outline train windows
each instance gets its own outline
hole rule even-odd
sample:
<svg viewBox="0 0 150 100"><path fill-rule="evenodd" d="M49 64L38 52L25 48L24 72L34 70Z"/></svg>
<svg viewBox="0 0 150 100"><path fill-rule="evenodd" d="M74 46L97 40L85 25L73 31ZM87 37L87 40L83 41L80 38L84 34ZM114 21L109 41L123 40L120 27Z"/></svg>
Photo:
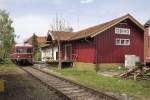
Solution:
<svg viewBox="0 0 150 100"><path fill-rule="evenodd" d="M32 53L32 49L30 48L17 48L16 51L16 53Z"/></svg>
<svg viewBox="0 0 150 100"><path fill-rule="evenodd" d="M17 48L16 51L18 53L23 53L23 49L21 48Z"/></svg>
<svg viewBox="0 0 150 100"><path fill-rule="evenodd" d="M32 53L32 49L31 48L27 48L27 53Z"/></svg>

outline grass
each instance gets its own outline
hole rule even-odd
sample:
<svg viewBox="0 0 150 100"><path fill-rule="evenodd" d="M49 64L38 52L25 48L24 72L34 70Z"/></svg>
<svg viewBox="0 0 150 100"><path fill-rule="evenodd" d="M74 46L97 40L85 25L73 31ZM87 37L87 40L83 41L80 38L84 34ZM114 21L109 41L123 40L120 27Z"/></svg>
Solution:
<svg viewBox="0 0 150 100"><path fill-rule="evenodd" d="M101 64L100 67L100 71L109 71L122 72L127 71L127 70L123 65L113 64Z"/></svg>
<svg viewBox="0 0 150 100"><path fill-rule="evenodd" d="M0 64L0 72L17 72L19 69L16 65L11 63L12 64Z"/></svg>
<svg viewBox="0 0 150 100"><path fill-rule="evenodd" d="M10 64L0 64L0 74L3 73L3 75L8 74L12 74L13 73L17 74L22 73L20 68L18 68L18 66L12 63L8 63ZM22 76L18 77L14 77L10 80L17 80L15 81L19 80L17 81L23 80L27 80L29 79L25 76L20 74Z"/></svg>
<svg viewBox="0 0 150 100"><path fill-rule="evenodd" d="M145 98L150 98L150 81L141 81L127 80L116 78L108 77L100 75L93 71L83 71L73 68L67 68L69 69L64 69L60 70L54 69L53 70L58 73L61 73L62 76L73 79L73 80L78 82L82 84L96 89L97 90L108 92L113 92L119 94L117 93L121 94L124 93L135 98L135 100L149 100ZM144 98L146 99L143 99Z"/></svg>

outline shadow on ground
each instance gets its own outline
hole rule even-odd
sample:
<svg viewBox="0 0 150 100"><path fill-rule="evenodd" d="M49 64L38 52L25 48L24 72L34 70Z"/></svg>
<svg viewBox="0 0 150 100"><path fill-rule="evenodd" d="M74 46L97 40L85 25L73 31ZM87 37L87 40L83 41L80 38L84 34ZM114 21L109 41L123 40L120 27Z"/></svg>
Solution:
<svg viewBox="0 0 150 100"><path fill-rule="evenodd" d="M5 90L4 92L0 92L0 100L62 100L62 98L58 96L55 92L56 91L50 90L45 86L43 85L38 81L32 77L24 73L23 74L11 73L12 74L7 73L5 74L0 74L0 79L6 80L5 81Z"/></svg>

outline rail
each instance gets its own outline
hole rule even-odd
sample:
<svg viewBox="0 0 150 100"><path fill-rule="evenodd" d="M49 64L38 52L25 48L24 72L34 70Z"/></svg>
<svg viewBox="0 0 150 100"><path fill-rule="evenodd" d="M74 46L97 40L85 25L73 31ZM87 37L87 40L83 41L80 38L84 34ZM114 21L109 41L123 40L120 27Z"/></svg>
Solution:
<svg viewBox="0 0 150 100"><path fill-rule="evenodd" d="M54 89L58 92L62 94L62 95L67 97L68 99L73 100L120 100L116 98L117 97L111 96L102 92L97 91L88 87L86 87L73 81L60 77L51 73L49 73L38 68L32 67L23 67L25 68L21 68L36 78L49 87L53 88Z"/></svg>

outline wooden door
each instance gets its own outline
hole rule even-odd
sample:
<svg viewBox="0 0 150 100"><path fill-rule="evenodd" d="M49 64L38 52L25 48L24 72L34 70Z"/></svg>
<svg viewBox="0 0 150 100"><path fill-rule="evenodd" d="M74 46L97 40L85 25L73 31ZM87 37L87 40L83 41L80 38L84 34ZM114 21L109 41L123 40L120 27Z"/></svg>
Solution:
<svg viewBox="0 0 150 100"><path fill-rule="evenodd" d="M71 45L66 45L65 50L65 60L72 60L72 49Z"/></svg>

